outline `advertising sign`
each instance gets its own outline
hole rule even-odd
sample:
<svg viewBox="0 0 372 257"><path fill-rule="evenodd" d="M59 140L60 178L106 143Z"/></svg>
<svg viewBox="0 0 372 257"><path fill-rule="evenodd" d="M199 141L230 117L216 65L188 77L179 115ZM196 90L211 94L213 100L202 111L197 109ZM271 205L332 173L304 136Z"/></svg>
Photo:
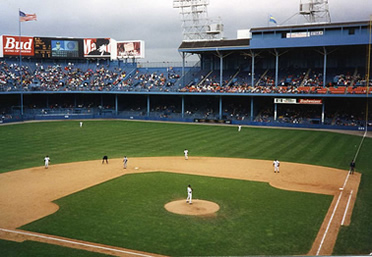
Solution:
<svg viewBox="0 0 372 257"><path fill-rule="evenodd" d="M145 57L144 50L144 41L136 40L138 41L118 41L117 44L117 58L123 58L121 59L130 58L143 58Z"/></svg>
<svg viewBox="0 0 372 257"><path fill-rule="evenodd" d="M321 105L322 103L322 99L299 99L299 102L297 103L302 104L312 104Z"/></svg>
<svg viewBox="0 0 372 257"><path fill-rule="evenodd" d="M110 38L91 38L89 39L84 39L84 57L93 57L98 58L96 57L105 58L110 58L111 52L111 42Z"/></svg>
<svg viewBox="0 0 372 257"><path fill-rule="evenodd" d="M322 100L323 99L297 99L279 98L274 98L274 103L281 104L310 104L321 105L323 103Z"/></svg>
<svg viewBox="0 0 372 257"><path fill-rule="evenodd" d="M0 58L4 57L3 52L3 40L1 35L0 40Z"/></svg>
<svg viewBox="0 0 372 257"><path fill-rule="evenodd" d="M6 56L19 56L20 54L20 49L21 51L21 55L24 56L34 56L33 39L33 37L25 37L11 36L3 35L2 37L3 51L3 55Z"/></svg>
<svg viewBox="0 0 372 257"><path fill-rule="evenodd" d="M295 99L279 98L274 98L274 103L285 104L296 104L297 102L297 100Z"/></svg>

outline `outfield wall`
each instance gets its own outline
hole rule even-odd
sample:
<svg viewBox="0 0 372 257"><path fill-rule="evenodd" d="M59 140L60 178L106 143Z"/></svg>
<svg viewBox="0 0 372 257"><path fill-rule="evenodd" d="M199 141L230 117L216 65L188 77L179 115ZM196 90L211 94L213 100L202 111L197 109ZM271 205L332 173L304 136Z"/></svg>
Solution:
<svg viewBox="0 0 372 257"><path fill-rule="evenodd" d="M366 111L372 100L365 95L344 95L340 96L330 95L292 94L232 94L226 93L222 94L202 93L143 93L85 92L52 92L22 93L14 93L0 94L0 107L1 119L3 123L27 120L93 119L122 119L209 123L220 123L236 125L271 126L332 129L363 130L366 124L371 124L372 117L368 114L368 122L366 122Z"/></svg>

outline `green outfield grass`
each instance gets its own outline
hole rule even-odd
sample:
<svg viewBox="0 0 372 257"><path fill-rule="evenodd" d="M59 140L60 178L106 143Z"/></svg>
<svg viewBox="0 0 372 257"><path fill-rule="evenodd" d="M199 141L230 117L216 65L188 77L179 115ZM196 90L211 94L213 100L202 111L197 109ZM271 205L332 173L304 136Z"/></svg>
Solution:
<svg viewBox="0 0 372 257"><path fill-rule="evenodd" d="M165 173L145 173L128 175L61 199L55 202L62 208L55 214L22 227L23 229L117 246L174 256L211 256L272 255L305 254L309 251L332 200L331 196L294 192L276 189L265 183ZM206 199L218 203L221 208L216 217L202 217L186 216L169 213L162 207L168 202L185 198L186 187L188 183L193 184L194 198Z"/></svg>
<svg viewBox="0 0 372 257"><path fill-rule="evenodd" d="M71 257L69 256L78 257L106 257L110 255L108 255L86 251L63 247L55 245L29 241L27 241L20 243L10 241L0 240L0 256L5 257L14 257L12 256L21 257L42 256L65 257Z"/></svg>
<svg viewBox="0 0 372 257"><path fill-rule="evenodd" d="M5 172L28 167L42 166L44 156L49 155L53 164L77 161L101 159L103 155L107 155L111 158L117 158L126 155L130 158L144 156L182 156L184 148L188 148L190 156L234 157L272 160L277 158L281 161L312 164L343 169L348 169L348 164L354 156L361 140L361 137L328 132L316 131L269 129L255 128L243 128L239 134L235 126L213 126L190 124L177 124L124 121L85 121L83 129L79 127L79 122L75 121L31 123L5 126L0 126L0 152L2 160L0 172ZM364 254L372 252L372 222L370 213L372 213L372 163L370 155L372 148L372 139L366 138L357 160L357 170L363 172L362 181L350 227L342 228L335 249L335 254ZM295 254L304 250L308 245L300 250L287 241L284 254ZM157 238L155 230L153 235L143 235L139 238L151 237ZM54 215L46 218L46 221L59 216L60 211ZM178 248L187 248L187 239ZM48 221L47 228L55 226ZM297 193L287 193L295 198ZM226 218L226 222L231 222L235 220ZM276 198L270 198L271 202L275 203ZM261 249L265 253L269 254L269 250ZM251 254L261 254L253 250ZM314 199L319 196L311 195ZM283 209L287 211L286 204ZM320 209L315 211L322 213ZM303 222L296 219L295 222ZM65 199L59 200L64 203Z"/></svg>

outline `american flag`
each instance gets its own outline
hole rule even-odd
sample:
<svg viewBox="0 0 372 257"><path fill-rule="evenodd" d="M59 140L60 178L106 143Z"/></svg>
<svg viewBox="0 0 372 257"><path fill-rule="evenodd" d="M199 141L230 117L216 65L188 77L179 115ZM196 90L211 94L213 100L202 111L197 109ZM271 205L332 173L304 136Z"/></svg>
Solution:
<svg viewBox="0 0 372 257"><path fill-rule="evenodd" d="M32 21L36 21L37 19L37 15L35 14L27 14L21 11L19 11L19 18L20 22Z"/></svg>

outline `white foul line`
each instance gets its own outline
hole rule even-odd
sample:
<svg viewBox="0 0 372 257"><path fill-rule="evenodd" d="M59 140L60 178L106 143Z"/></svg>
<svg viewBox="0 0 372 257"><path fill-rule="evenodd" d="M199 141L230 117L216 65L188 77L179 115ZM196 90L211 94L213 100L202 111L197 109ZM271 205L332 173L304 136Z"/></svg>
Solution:
<svg viewBox="0 0 372 257"><path fill-rule="evenodd" d="M339 196L338 199L334 208L330 219L328 223L327 227L325 231L318 249L316 255L318 256L323 245L325 238L327 234L332 221L333 221L334 216L341 198L343 192L342 190ZM343 190L345 188L350 175L350 173L349 171L345 179L342 189Z"/></svg>
<svg viewBox="0 0 372 257"><path fill-rule="evenodd" d="M55 238L50 236L45 236L32 233L25 232L19 231L11 230L0 228L0 231L17 234L39 238L45 239L53 241L62 242L77 245L94 248L103 250L107 250L117 252L133 255L135 255L145 257L152 257L151 255L147 255L133 252L126 251L108 247L99 246L91 244L86 243L76 242L71 240Z"/></svg>
<svg viewBox="0 0 372 257"><path fill-rule="evenodd" d="M350 175L350 171L349 171L346 178L342 187L344 189L345 188Z"/></svg>
<svg viewBox="0 0 372 257"><path fill-rule="evenodd" d="M345 221L348 210L349 209L349 205L351 201L352 193L353 195L353 190L351 190L347 204L345 210L343 218L341 224L343 226Z"/></svg>
<svg viewBox="0 0 372 257"><path fill-rule="evenodd" d="M322 247L323 244L326 236L328 232L330 226L334 216L339 203L342 195L343 194L342 190L339 196L334 209L330 219L329 221L326 229L320 244L316 254L318 256Z"/></svg>

